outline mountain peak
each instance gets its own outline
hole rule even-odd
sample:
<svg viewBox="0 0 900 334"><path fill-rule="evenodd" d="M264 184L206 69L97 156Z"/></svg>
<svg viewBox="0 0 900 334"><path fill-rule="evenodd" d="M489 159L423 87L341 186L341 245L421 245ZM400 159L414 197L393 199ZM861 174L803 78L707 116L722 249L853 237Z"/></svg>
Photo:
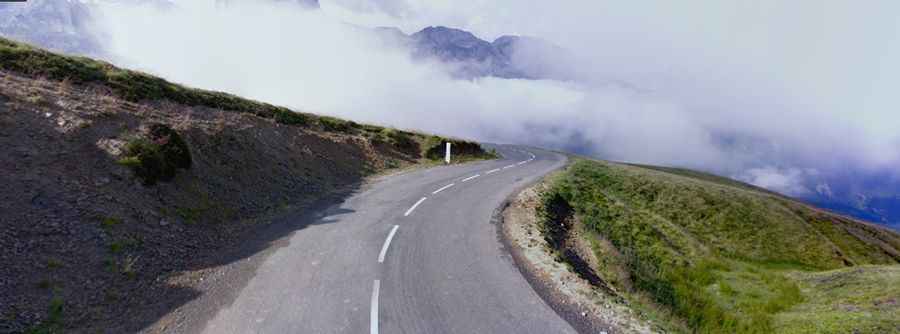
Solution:
<svg viewBox="0 0 900 334"><path fill-rule="evenodd" d="M450 45L460 47L470 48L488 45L486 41L480 39L470 32L458 29L441 26L429 26L411 36L414 40L421 41L428 41L441 46L448 46Z"/></svg>
<svg viewBox="0 0 900 334"><path fill-rule="evenodd" d="M430 26L410 36L413 55L419 58L434 58L455 65L454 75L467 78L490 76L505 78L544 79L559 79L566 80L573 77L573 71L569 67L573 58L565 49L539 38L513 35L500 36L492 42L488 42L465 30L440 26Z"/></svg>

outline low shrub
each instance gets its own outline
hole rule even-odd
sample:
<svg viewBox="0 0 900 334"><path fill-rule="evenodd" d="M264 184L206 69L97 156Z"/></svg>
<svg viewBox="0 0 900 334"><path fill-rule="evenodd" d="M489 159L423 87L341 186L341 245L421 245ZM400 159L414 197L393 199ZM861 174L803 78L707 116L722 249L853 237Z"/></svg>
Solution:
<svg viewBox="0 0 900 334"><path fill-rule="evenodd" d="M420 149L420 145L414 138L414 134L396 129L384 128L386 129L381 130L380 135L386 137L391 145L399 151L409 154L419 154Z"/></svg>
<svg viewBox="0 0 900 334"><path fill-rule="evenodd" d="M319 122L326 131L337 132L352 133L356 131L354 130L360 126L357 123L333 117L325 116L319 117Z"/></svg>
<svg viewBox="0 0 900 334"><path fill-rule="evenodd" d="M106 229L112 228L113 227L122 223L122 220L114 217L106 217L101 220L101 226ZM131 163L133 163L133 160L129 160L126 164Z"/></svg>
<svg viewBox="0 0 900 334"><path fill-rule="evenodd" d="M495 157L485 151L479 143L459 140L453 140L437 137L435 137L437 144L429 147L425 153L425 158L433 160L440 160L444 159L447 141L451 143L451 156L457 158L462 158L462 160L473 158L490 158Z"/></svg>
<svg viewBox="0 0 900 334"><path fill-rule="evenodd" d="M123 243L118 241L113 242L109 244L109 249L110 253L117 254L115 253L120 253L124 248L125 247Z"/></svg>
<svg viewBox="0 0 900 334"><path fill-rule="evenodd" d="M144 184L149 186L155 184L159 181L169 181L175 177L178 169L187 169L191 167L192 161L189 149L186 143L176 131L163 124L150 124L145 135L133 139L126 145L124 157L118 161L120 164L131 168L137 177L141 179Z"/></svg>
<svg viewBox="0 0 900 334"><path fill-rule="evenodd" d="M308 125L310 122L310 117L306 115L288 110L278 110L274 112L274 117L275 121L282 124L291 125Z"/></svg>
<svg viewBox="0 0 900 334"><path fill-rule="evenodd" d="M63 266L63 264L60 260L53 258L51 258L47 260L47 268L52 269L54 269L59 268Z"/></svg>

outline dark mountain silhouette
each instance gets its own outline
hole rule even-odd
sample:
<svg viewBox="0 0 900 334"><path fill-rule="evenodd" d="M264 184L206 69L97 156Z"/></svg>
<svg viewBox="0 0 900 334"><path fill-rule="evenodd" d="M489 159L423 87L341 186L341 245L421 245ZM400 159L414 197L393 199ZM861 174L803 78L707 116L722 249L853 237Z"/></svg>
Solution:
<svg viewBox="0 0 900 334"><path fill-rule="evenodd" d="M570 59L575 58L566 50L542 39L520 36L502 36L491 42L479 38L470 32L464 30L439 26L425 28L410 35L406 35L398 29L389 27L376 28L375 31L384 41L408 47L413 58L419 60L435 60L450 66L452 74L459 78L469 79L489 76L501 78L530 79L550 79L567 80L575 78L574 71L569 67Z"/></svg>

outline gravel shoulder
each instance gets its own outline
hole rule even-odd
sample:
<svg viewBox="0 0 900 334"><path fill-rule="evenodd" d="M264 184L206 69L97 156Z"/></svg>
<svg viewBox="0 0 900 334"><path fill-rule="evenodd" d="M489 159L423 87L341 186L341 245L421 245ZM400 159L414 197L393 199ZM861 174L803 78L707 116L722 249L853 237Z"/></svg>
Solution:
<svg viewBox="0 0 900 334"><path fill-rule="evenodd" d="M626 306L618 302L616 297L591 284L571 270L570 266L559 260L541 234L536 209L540 203L539 195L544 183L538 183L512 195L505 205L498 212L497 218L501 227L501 239L512 255L516 265L532 286L551 307L581 333L653 333L650 326L640 319Z"/></svg>

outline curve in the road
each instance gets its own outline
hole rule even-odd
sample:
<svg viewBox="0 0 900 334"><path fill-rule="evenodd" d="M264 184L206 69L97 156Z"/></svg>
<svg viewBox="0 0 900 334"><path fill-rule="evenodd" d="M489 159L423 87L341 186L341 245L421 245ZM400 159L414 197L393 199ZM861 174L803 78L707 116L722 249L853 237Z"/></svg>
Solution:
<svg viewBox="0 0 900 334"><path fill-rule="evenodd" d="M380 281L376 279L374 282L371 308L370 333L377 334L379 321L378 320L378 300ZM386 239L378 258L378 263L383 263L389 246L399 226L395 225ZM533 154L532 158L499 168L492 169L484 173L486 175L518 166L520 166L533 160ZM428 198L423 196L405 212L403 216L408 216L423 202ZM432 191L433 196L455 185L454 182ZM476 174L472 176L461 180L461 182L470 181L482 175Z"/></svg>
<svg viewBox="0 0 900 334"><path fill-rule="evenodd" d="M524 151L516 147L498 146L503 159L468 164L438 167L390 177L353 196L333 210L334 214L292 236L290 245L279 250L266 260L232 305L218 312L205 328L208 333L274 333L293 332L316 333L358 333L367 329L372 333L461 333L488 332L553 333L574 332L573 328L547 306L520 274L497 240L496 226L488 223L494 211L509 194L564 164L565 156L541 150Z"/></svg>

